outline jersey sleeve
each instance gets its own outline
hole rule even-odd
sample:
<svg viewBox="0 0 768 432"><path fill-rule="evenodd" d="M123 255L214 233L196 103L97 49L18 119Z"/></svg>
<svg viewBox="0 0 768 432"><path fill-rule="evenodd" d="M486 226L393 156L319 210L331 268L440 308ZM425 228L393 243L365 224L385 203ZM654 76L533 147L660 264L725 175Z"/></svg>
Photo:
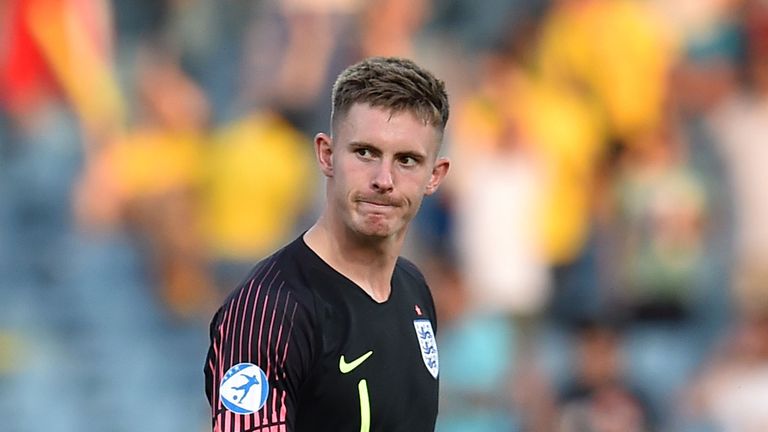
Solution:
<svg viewBox="0 0 768 432"><path fill-rule="evenodd" d="M211 342L205 367L206 393L212 409L213 432L273 431L292 432L295 421L298 391L311 366L314 340L311 310L301 301L279 272L268 269L256 274L231 296L213 318L210 329Z"/></svg>

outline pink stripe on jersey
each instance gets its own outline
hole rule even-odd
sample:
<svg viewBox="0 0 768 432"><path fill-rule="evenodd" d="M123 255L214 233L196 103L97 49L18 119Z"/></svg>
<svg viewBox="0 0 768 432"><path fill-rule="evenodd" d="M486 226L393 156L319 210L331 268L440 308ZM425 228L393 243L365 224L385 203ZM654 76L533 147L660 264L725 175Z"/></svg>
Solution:
<svg viewBox="0 0 768 432"><path fill-rule="evenodd" d="M229 325L232 315L232 310L234 307L234 302L230 302L229 307L219 327L219 334L217 343L221 343L225 337L225 330ZM221 378L224 374L224 351L223 347L216 348L217 354L218 370L214 372L216 378L215 383L218 383ZM218 386L214 386L214 392L215 396L213 400L219 401L219 393Z"/></svg>
<svg viewBox="0 0 768 432"><path fill-rule="evenodd" d="M233 415L233 422L232 426L234 431L239 432L243 430L241 423L242 417L241 415Z"/></svg>
<svg viewBox="0 0 768 432"><path fill-rule="evenodd" d="M288 342L291 338L294 321L295 314L298 307L298 303L294 303L294 307L291 315L290 324L284 350L283 357L281 361L281 367L283 370L283 376L285 379L285 370L284 365L287 358L288 349L290 344Z"/></svg>
<svg viewBox="0 0 768 432"><path fill-rule="evenodd" d="M253 354L253 349L252 345L253 339L253 332L256 314L256 310L253 310L251 314L251 321L249 327L249 335L248 344L249 354ZM263 280L259 282L256 294L254 301L254 304L258 303L258 301L263 282Z"/></svg>
<svg viewBox="0 0 768 432"><path fill-rule="evenodd" d="M287 412L285 402L286 392L282 392L281 399L281 407L279 415L279 421L285 423L286 421Z"/></svg>
<svg viewBox="0 0 768 432"><path fill-rule="evenodd" d="M262 341L263 332L264 326L264 321L270 295L269 294L272 286L275 280L279 273L279 270L272 279L269 284L264 301L262 308L261 315L259 331L258 345L259 349L258 358L258 364L262 365L261 353ZM270 371L266 371L268 375Z"/></svg>
<svg viewBox="0 0 768 432"><path fill-rule="evenodd" d="M244 310L241 317L239 317L243 299L243 295L246 290L241 290L238 295L236 300L233 298L218 329L218 341L213 343L213 348L218 364L216 369L211 365L215 379L214 383L218 383L225 371L225 367L234 365L234 359L235 347L241 348L240 358L244 357L242 351L243 345L243 329L240 321L244 320L246 315ZM212 390L212 400L217 402L216 405L220 411L217 424L218 431L230 431L233 421L239 422L239 417L235 416L238 420L233 420L234 414L223 408L219 399L220 395L218 386L214 385ZM225 352L219 344L223 343L227 339L230 346L230 362L228 365L224 360ZM249 297L255 280L255 276L251 281L247 290L246 302L245 307L248 307L248 295ZM234 331L238 325L241 325L240 340L235 338ZM262 281L268 276L274 266L273 262L262 277Z"/></svg>
<svg viewBox="0 0 768 432"><path fill-rule="evenodd" d="M245 342L243 338L244 334L245 326L243 322L239 322L240 332L238 344L240 347L240 361L242 361L244 356L246 359L250 353L242 353L245 348ZM255 281L252 279L248 287L245 299L245 306L243 310L243 316L241 321L244 321L247 315L246 307L248 308L253 286Z"/></svg>
<svg viewBox="0 0 768 432"><path fill-rule="evenodd" d="M258 284L256 294L253 303L254 305L258 304L260 292L264 282L271 272L275 265L275 261L273 261L268 268L261 277L261 279ZM253 351L252 343L253 339L253 331L255 319L257 312L255 309L251 311L251 321L249 325L248 351L248 355L252 355ZM249 287L249 295L252 289L253 281L252 279L251 287ZM246 302L246 306L250 303Z"/></svg>
<svg viewBox="0 0 768 432"><path fill-rule="evenodd" d="M236 346L238 349L241 341L236 339L235 331L240 325L240 320L243 318L238 319L238 317L241 313L242 309L241 304L245 290L241 290L238 295L237 300L237 305L235 309L235 313L233 322L228 330L227 337L231 337L230 342L230 366L239 363L242 357L242 353L236 362L235 360L235 354ZM242 313L244 316L244 311Z"/></svg>
<svg viewBox="0 0 768 432"><path fill-rule="evenodd" d="M276 346L280 346L280 341L282 340L282 336L289 302L292 293L290 290L287 294L284 306L283 314L282 314L279 326L278 331ZM280 362L280 369L283 369L284 364L284 360ZM286 345L290 342L286 334L286 339L284 343ZM276 353L276 359L275 360L277 363L279 360L277 357L280 353ZM280 379L279 375L276 379Z"/></svg>
<svg viewBox="0 0 768 432"><path fill-rule="evenodd" d="M213 356L207 364L214 375L214 383L218 384L227 368L244 361L249 361L263 367L269 380L275 382L286 379L285 367L298 305L294 299L292 308L288 307L294 293L286 289L284 280L279 277L280 270L273 272L274 261L262 275L252 278L248 286L231 299L218 328L218 338L212 345ZM212 400L215 401L213 432L240 432L251 431L256 432L287 431L287 409L286 402L287 394L281 385L277 384L270 387L271 400L260 410L252 414L244 416L236 414L224 408L220 400L219 389L217 385L212 389ZM277 318L280 301L284 302L283 310L278 320ZM259 324L257 341L254 331L257 319ZM267 308L271 309L271 316L267 317ZM273 346L273 333L276 333ZM275 290L275 283L279 284Z"/></svg>
<svg viewBox="0 0 768 432"><path fill-rule="evenodd" d="M278 394L277 389L273 389L272 400L272 416L271 420L274 425L278 422L278 417L277 412L276 405L278 398Z"/></svg>
<svg viewBox="0 0 768 432"><path fill-rule="evenodd" d="M254 430L262 425L262 420L261 411L263 410L259 410L253 414L253 424L252 426Z"/></svg>
<svg viewBox="0 0 768 432"><path fill-rule="evenodd" d="M271 340L274 322L276 307L273 307L272 309L269 328L268 332L267 347L267 377L273 377L277 374L273 372L271 366L272 361L272 357L270 354L270 348L272 347ZM277 292L275 302L275 306L278 305L284 282L281 282ZM277 355L277 350L275 347L275 358Z"/></svg>

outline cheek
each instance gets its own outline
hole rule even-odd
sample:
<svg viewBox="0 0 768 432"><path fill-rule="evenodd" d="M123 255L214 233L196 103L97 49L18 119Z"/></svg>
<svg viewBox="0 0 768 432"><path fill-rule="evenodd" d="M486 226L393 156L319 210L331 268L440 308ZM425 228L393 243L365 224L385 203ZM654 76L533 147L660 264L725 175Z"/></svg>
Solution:
<svg viewBox="0 0 768 432"><path fill-rule="evenodd" d="M426 192L431 179L431 175L421 172L416 173L410 173L405 177L406 181L403 183L408 185L407 187L409 191L410 195L417 195L421 198Z"/></svg>
<svg viewBox="0 0 768 432"><path fill-rule="evenodd" d="M336 180L335 189L334 193L339 204L345 207L354 206L353 202L362 195L363 196L371 193L370 183L364 170L358 168L346 170Z"/></svg>
<svg viewBox="0 0 768 432"><path fill-rule="evenodd" d="M423 176L412 176L401 183L401 193L410 203L412 207L417 207L423 199L427 191L428 184L428 180L424 180Z"/></svg>
<svg viewBox="0 0 768 432"><path fill-rule="evenodd" d="M351 173L346 177L345 182L345 193L353 195L364 193L369 189L369 183L366 177L359 172L355 173Z"/></svg>
<svg viewBox="0 0 768 432"><path fill-rule="evenodd" d="M352 162L348 161L343 161L337 165L336 174L335 172L337 184L344 190L354 188L357 183L359 183L362 176L361 169Z"/></svg>

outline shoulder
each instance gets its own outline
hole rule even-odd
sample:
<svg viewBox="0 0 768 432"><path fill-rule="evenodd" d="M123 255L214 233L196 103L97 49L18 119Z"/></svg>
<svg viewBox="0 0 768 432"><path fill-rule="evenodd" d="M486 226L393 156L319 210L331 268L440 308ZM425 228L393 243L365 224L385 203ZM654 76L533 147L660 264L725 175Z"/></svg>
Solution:
<svg viewBox="0 0 768 432"><path fill-rule="evenodd" d="M269 310L284 309L293 311L310 319L314 317L315 303L314 295L305 282L304 271L301 260L295 252L295 241L275 252L255 265L244 280L229 294L219 309L217 316L220 320L229 315L230 319L238 319L234 315L253 320L252 314L265 313Z"/></svg>
<svg viewBox="0 0 768 432"><path fill-rule="evenodd" d="M228 367L238 363L247 362L256 364L268 373L278 373L271 369L278 364L282 367L289 364L304 371L308 369L315 356L317 343L319 339L319 328L314 296L308 286L296 275L301 272L291 252L291 244L257 263L248 276L227 298L213 317L210 326L211 349L218 355L226 351L230 356L215 359L214 364L223 364Z"/></svg>
<svg viewBox="0 0 768 432"><path fill-rule="evenodd" d="M408 259L403 257L399 257L397 261L395 271L403 275L408 279L415 283L422 284L426 286L426 281L423 275L416 265Z"/></svg>
<svg viewBox="0 0 768 432"><path fill-rule="evenodd" d="M416 265L406 258L400 257L397 262L395 270L395 278L397 278L405 289L404 290L411 300L417 301L427 306L433 317L435 313L434 302L431 291L425 277Z"/></svg>

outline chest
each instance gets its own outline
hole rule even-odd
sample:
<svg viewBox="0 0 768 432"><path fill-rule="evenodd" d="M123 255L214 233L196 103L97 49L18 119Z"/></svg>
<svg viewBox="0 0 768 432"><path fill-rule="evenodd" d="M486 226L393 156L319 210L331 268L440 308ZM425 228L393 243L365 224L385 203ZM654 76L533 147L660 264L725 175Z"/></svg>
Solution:
<svg viewBox="0 0 768 432"><path fill-rule="evenodd" d="M431 430L437 410L439 355L434 332L434 313L430 309L428 299L402 295L382 304L348 301L331 303L324 308L321 321L322 350L311 378L303 388L303 408L326 413L326 418L339 423L332 426L335 430L411 430Z"/></svg>

